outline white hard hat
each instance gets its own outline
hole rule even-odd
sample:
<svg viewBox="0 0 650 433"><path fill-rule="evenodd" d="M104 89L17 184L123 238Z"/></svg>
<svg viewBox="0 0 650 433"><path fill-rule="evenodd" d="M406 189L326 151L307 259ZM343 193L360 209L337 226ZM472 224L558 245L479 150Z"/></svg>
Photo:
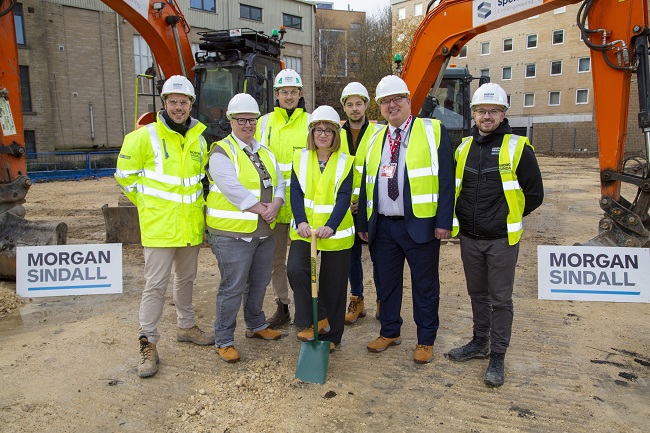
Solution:
<svg viewBox="0 0 650 433"><path fill-rule="evenodd" d="M470 106L472 108L478 105L484 104L499 105L507 109L509 108L506 91L499 85L491 82L482 85L474 92Z"/></svg>
<svg viewBox="0 0 650 433"><path fill-rule="evenodd" d="M358 96L362 98L366 102L368 102L370 98L367 90L365 86L358 82L352 82L345 86L342 92L340 100L343 105L345 104L345 100L350 96Z"/></svg>
<svg viewBox="0 0 650 433"><path fill-rule="evenodd" d="M175 75L167 79L163 85L162 91L160 96L165 101L167 95L175 93L179 94L183 94L187 96L194 102L196 98L195 90L192 84L186 77L179 75Z"/></svg>
<svg viewBox="0 0 650 433"><path fill-rule="evenodd" d="M376 92L375 99L378 102L383 98L387 96L394 95L405 94L410 96L410 92L405 82L401 78L394 75L389 75L382 78L378 84L376 88Z"/></svg>
<svg viewBox="0 0 650 433"><path fill-rule="evenodd" d="M295 70L291 69L282 69L276 76L274 82L274 91L282 87L289 87L289 86L301 88L303 87L302 80L299 74Z"/></svg>
<svg viewBox="0 0 650 433"><path fill-rule="evenodd" d="M331 106L323 105L315 109L311 114L309 124L309 128L312 128L316 123L323 122L328 122L336 126L339 131L341 129L340 116Z"/></svg>
<svg viewBox="0 0 650 433"><path fill-rule="evenodd" d="M258 117L260 115L259 106L255 99L251 95L244 93L239 93L232 97L228 104L226 115L228 119L231 119L233 115L243 113L249 113L254 114Z"/></svg>

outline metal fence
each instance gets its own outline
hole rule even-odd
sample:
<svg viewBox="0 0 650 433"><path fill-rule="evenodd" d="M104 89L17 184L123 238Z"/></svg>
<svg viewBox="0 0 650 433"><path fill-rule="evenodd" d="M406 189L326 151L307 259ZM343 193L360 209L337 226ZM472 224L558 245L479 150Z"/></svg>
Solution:
<svg viewBox="0 0 650 433"><path fill-rule="evenodd" d="M111 176L115 173L116 163L119 150L112 150L108 151L78 152L49 152L27 153L27 174L34 181L55 179L56 180L76 180L81 178Z"/></svg>

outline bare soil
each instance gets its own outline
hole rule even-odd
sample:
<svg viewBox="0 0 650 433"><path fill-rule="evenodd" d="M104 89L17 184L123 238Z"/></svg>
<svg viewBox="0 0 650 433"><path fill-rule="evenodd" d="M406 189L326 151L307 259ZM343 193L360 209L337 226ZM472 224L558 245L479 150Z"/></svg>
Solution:
<svg viewBox="0 0 650 433"><path fill-rule="evenodd" d="M416 339L409 290L404 290L402 344L377 355L366 352L366 344L378 335L370 261L364 251L367 316L346 329L342 343L330 357L327 383L320 385L300 382L294 378L300 346L293 326L284 327L284 338L274 342L245 338L241 316L235 342L243 358L238 364L221 363L212 348L175 342L175 312L170 298L162 319L159 347L161 362L158 374L149 380L136 377L138 309L143 279L142 247L125 245L123 259L124 294L112 295L17 299L13 282L0 282L0 432L275 432L456 432L646 432L650 423L650 312L648 304L542 301L537 298L537 245L571 245L594 237L600 216L597 160L539 157L547 194L540 210L526 218L515 288L515 314L513 336L506 360L506 384L493 390L482 383L487 361L452 362L443 355L450 349L471 337L471 312L456 241L445 242L441 252L441 326L434 350L435 360L426 366L412 363ZM120 192L112 177L106 179L35 184L28 196L28 219L62 221L69 225L69 243L103 243L105 235L101 206L106 203L116 206ZM195 287L195 308L200 326L209 329L215 317L215 298L219 277L216 260L208 247L200 252L200 268ZM265 300L266 313L272 313L273 297L270 289ZM411 287L408 271L403 284Z"/></svg>

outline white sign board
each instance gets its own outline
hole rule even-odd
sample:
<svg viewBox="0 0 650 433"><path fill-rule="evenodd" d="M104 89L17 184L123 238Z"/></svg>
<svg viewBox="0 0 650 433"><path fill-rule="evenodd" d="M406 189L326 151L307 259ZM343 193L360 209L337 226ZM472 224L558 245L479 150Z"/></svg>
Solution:
<svg viewBox="0 0 650 433"><path fill-rule="evenodd" d="M566 300L650 303L650 248L631 248L580 246L538 246L538 298L549 300Z"/></svg>
<svg viewBox="0 0 650 433"><path fill-rule="evenodd" d="M122 243L110 244L59 245L45 246L31 246L17 247L16 264L16 291L19 296L26 297L38 297L76 295L122 293Z"/></svg>
<svg viewBox="0 0 650 433"><path fill-rule="evenodd" d="M8 100L4 98L0 98L0 123L4 136L16 135L17 132L12 114L11 108Z"/></svg>
<svg viewBox="0 0 650 433"><path fill-rule="evenodd" d="M473 27L477 27L496 20L501 19L514 14L543 4L543 0L473 0L472 13Z"/></svg>

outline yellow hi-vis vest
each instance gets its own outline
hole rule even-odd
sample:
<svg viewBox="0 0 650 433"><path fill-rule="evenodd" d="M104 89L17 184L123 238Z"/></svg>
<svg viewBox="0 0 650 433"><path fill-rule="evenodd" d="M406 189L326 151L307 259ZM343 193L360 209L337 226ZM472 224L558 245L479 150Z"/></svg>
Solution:
<svg viewBox="0 0 650 433"><path fill-rule="evenodd" d="M252 233L257 229L259 218L258 214L251 212L243 212L229 201L209 176L209 192L206 202L206 222L209 227L224 231L240 233ZM232 162L235 168L239 182L253 194L259 200L261 196L261 186L259 173L245 151L240 147L232 136L229 136L215 144L211 153L218 146L225 150L226 154ZM265 147L261 146L257 153L271 177L273 190L278 184L275 156ZM276 225L273 221L271 228Z"/></svg>
<svg viewBox="0 0 650 433"><path fill-rule="evenodd" d="M354 160L352 156L339 152L332 153L326 167L321 174L316 151L304 149L296 152L294 159L294 169L304 195L304 207L309 225L314 229L324 226L327 222L334 209L338 192L341 185L353 168ZM338 228L331 227L336 230L334 235L329 239L317 239L317 249L323 251L336 251L351 248L354 243L355 230L352 215L348 207L345 215ZM306 240L298 234L295 220L291 220L290 237L293 240Z"/></svg>
<svg viewBox="0 0 650 433"><path fill-rule="evenodd" d="M285 202L279 211L275 222L289 224L292 218L290 200L290 185L293 156L295 151L306 148L308 133L309 114L302 108L296 108L290 119L287 115L287 110L275 106L274 111L265 115L258 121L255 137L257 141L266 147L274 154L286 182L286 193Z"/></svg>
<svg viewBox="0 0 650 433"><path fill-rule="evenodd" d="M410 186L410 193L413 215L418 218L430 218L436 215L439 191L439 182L438 175L439 171L438 152L441 130L439 120L414 118L411 130L405 157L406 169ZM373 198L377 176L380 168L384 131L388 132L383 128L375 132L369 143L369 148L366 158L366 184L367 206L367 218L370 219L372 213L374 202Z"/></svg>
<svg viewBox="0 0 650 433"><path fill-rule="evenodd" d="M499 154L499 171L506 200L508 206L507 227L509 245L514 245L518 243L523 232L523 215L525 204L525 196L517 180L516 171L525 145L532 147L527 137L505 133ZM456 165L455 186L455 200L458 199L462 186L463 174L473 137L465 137L455 152ZM459 231L459 223L454 211L452 236L456 236Z"/></svg>
<svg viewBox="0 0 650 433"><path fill-rule="evenodd" d="M355 156L355 169L353 183L353 190L351 200L353 202L357 201L359 197L361 183L363 171L363 166L368 148L368 143L375 132L388 126L374 123L369 123L359 143ZM349 149L349 145L346 132L342 129L341 132L341 143L340 152L350 154Z"/></svg>
<svg viewBox="0 0 650 433"><path fill-rule="evenodd" d="M202 180L204 173L204 160L207 147L205 140L201 135L205 128L202 123L192 120L192 125L184 136L168 128L158 115L158 120L134 131L126 136L118 158L115 177L125 195L137 206L141 233L141 244L146 247L179 247L200 245L203 241L204 225L204 204Z"/></svg>

